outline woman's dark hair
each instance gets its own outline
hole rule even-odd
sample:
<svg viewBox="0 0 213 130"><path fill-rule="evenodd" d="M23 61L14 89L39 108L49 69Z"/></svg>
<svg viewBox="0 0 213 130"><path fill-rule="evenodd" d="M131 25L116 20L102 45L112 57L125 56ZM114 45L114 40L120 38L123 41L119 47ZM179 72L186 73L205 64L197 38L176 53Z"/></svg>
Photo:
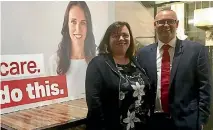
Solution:
<svg viewBox="0 0 213 130"><path fill-rule="evenodd" d="M85 17L87 22L87 31L86 38L84 44L84 52L86 57L84 58L91 58L95 56L96 48L95 40L94 37L92 29L92 23L90 11L85 1L70 1L66 9L66 13L65 11L63 26L61 31L62 37L62 39L58 46L57 55L59 59L58 61L57 72L57 73L61 75L65 74L68 70L71 63L70 62L71 46L72 42L69 33L68 23L69 19L69 13L70 9L74 6L79 6L84 12Z"/></svg>
<svg viewBox="0 0 213 130"><path fill-rule="evenodd" d="M107 29L101 42L100 43L99 47L98 48L98 55L111 53L110 44L109 46L110 38L111 34L112 34L119 30L123 27L126 26L128 28L130 36L130 45L126 53L126 56L131 57L133 56L135 52L134 41L131 29L129 24L126 22L117 21L117 22L112 23Z"/></svg>

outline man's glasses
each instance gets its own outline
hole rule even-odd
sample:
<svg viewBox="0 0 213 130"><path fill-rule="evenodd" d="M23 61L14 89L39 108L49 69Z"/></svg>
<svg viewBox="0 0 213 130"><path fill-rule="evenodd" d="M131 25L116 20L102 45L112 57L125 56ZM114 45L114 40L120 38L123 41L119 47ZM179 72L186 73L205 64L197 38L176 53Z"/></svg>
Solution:
<svg viewBox="0 0 213 130"><path fill-rule="evenodd" d="M159 25L165 25L167 23L169 25L175 24L177 20L169 19L165 20L160 20L156 21L156 24Z"/></svg>

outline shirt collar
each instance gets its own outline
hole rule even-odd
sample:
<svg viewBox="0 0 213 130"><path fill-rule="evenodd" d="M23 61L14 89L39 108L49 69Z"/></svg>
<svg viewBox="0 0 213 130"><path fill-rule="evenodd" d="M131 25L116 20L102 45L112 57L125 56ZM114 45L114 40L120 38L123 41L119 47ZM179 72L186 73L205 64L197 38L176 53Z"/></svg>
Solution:
<svg viewBox="0 0 213 130"><path fill-rule="evenodd" d="M177 39L175 36L169 43L166 43L169 45L173 48L175 48ZM164 44L167 44L162 42L161 42L158 38L158 47L161 49Z"/></svg>

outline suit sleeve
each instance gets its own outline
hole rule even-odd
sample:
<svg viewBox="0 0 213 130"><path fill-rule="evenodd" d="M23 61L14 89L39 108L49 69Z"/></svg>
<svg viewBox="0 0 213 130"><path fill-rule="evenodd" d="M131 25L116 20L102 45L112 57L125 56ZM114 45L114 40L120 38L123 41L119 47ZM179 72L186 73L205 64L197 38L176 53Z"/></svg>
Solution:
<svg viewBox="0 0 213 130"><path fill-rule="evenodd" d="M144 64L144 57L143 56L145 55L145 51L143 49L143 48L139 50L136 55L136 59L139 64L145 71L146 72L148 72L146 66Z"/></svg>
<svg viewBox="0 0 213 130"><path fill-rule="evenodd" d="M211 95L210 97L211 91L211 72L209 62L207 51L204 46L200 49L200 50L197 62L197 77L199 81L199 119L201 124L203 124L207 123L210 113L210 101Z"/></svg>
<svg viewBox="0 0 213 130"><path fill-rule="evenodd" d="M102 77L101 77L99 69L98 69L96 64L94 60L92 60L89 64L87 69L86 76L85 86L86 88L86 100L88 108L87 121L87 126L86 130L104 130L104 119L102 107L102 104L100 96L102 84Z"/></svg>
<svg viewBox="0 0 213 130"><path fill-rule="evenodd" d="M136 59L140 66L143 67L142 64L141 59L142 61L142 56L141 58L142 53L142 49L140 49L136 54Z"/></svg>

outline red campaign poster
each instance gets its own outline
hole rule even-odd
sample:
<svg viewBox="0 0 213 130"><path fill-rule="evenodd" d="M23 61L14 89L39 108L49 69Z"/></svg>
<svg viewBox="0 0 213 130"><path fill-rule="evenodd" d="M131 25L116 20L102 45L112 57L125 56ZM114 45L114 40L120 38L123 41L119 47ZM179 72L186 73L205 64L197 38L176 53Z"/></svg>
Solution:
<svg viewBox="0 0 213 130"><path fill-rule="evenodd" d="M20 105L33 103L50 100L68 97L68 94L66 82L66 77L62 75L63 76L57 76L45 77L26 79L20 80L2 81L1 84L0 92L1 102L1 109L6 108L18 106Z"/></svg>
<svg viewBox="0 0 213 130"><path fill-rule="evenodd" d="M1 64L0 68L1 84L0 94L1 108L1 114L17 111L25 109L73 100L85 98L85 84L86 70L89 63L97 54L97 48L107 28L114 20L114 12L110 7L114 7L113 2L105 2L73 1L24 1L20 2L12 1L8 2L4 1L1 4L1 48Z"/></svg>

